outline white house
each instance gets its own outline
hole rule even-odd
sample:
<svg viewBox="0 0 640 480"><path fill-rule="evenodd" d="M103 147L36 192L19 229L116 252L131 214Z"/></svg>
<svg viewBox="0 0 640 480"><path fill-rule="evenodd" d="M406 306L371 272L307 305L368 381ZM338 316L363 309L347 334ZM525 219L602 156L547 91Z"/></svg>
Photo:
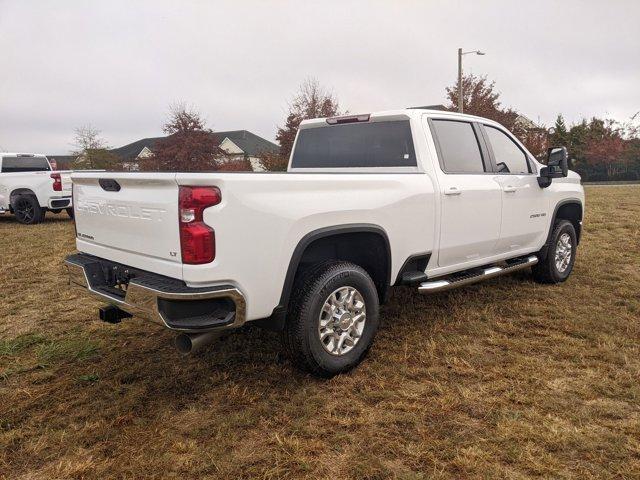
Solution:
<svg viewBox="0 0 640 480"><path fill-rule="evenodd" d="M260 161L260 156L266 153L277 153L279 149L278 145L246 130L236 130L232 131L212 132L212 140L232 158L245 159L249 161L254 171L260 171L264 170ZM137 171L139 167L138 161L150 157L156 143L166 137L153 137L140 140L118 148L110 150L121 159L126 170Z"/></svg>

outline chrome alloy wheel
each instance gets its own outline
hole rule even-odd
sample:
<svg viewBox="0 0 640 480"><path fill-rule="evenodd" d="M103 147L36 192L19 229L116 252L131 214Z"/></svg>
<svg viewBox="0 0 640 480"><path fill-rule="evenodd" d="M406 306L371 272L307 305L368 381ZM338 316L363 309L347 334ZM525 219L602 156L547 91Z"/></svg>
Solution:
<svg viewBox="0 0 640 480"><path fill-rule="evenodd" d="M321 343L326 351L333 355L344 355L353 349L362 335L366 321L366 307L362 296L359 291L352 287L346 286L337 289L328 296L324 303L319 317L318 332Z"/></svg>
<svg viewBox="0 0 640 480"><path fill-rule="evenodd" d="M571 260L572 250L571 236L567 233L563 233L559 238L556 246L555 257L555 264L558 272L563 273L568 267Z"/></svg>

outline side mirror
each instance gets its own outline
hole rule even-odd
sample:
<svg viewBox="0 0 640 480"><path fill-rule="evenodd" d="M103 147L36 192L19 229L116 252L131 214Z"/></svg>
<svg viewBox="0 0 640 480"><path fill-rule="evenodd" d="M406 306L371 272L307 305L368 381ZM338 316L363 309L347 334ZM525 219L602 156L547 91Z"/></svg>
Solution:
<svg viewBox="0 0 640 480"><path fill-rule="evenodd" d="M549 186L553 178L560 178L568 176L568 153L566 147L552 147L548 149L547 166L542 168L541 168L538 180L539 185L541 188L545 188Z"/></svg>

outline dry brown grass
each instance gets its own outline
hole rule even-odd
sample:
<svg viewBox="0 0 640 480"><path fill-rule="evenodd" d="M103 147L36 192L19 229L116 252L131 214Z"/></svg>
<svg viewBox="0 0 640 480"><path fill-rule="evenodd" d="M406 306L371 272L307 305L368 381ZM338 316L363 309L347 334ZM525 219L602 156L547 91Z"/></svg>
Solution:
<svg viewBox="0 0 640 480"><path fill-rule="evenodd" d="M590 187L587 193L588 211L576 269L568 282L559 286L538 286L524 273L432 297L421 296L408 289L396 290L382 314L383 325L369 358L353 372L326 382L301 374L288 363L280 361L278 335L252 328L233 334L199 356L183 359L170 347L171 333L134 319L113 327L96 321L96 302L66 287L60 261L74 248L72 224L63 217L49 216L44 224L33 227L20 226L10 217L0 217L0 477L13 478L364 478L640 478L640 187Z"/></svg>

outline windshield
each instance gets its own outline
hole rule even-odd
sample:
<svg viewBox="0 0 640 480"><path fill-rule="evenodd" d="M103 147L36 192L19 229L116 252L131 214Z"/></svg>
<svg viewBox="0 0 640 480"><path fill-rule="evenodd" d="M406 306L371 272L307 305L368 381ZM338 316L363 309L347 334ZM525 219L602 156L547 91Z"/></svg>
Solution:
<svg viewBox="0 0 640 480"><path fill-rule="evenodd" d="M358 167L404 167L417 165L413 142L408 119L400 121L386 121L367 123L355 123L304 129L300 130L293 154L291 168L335 168Z"/></svg>

